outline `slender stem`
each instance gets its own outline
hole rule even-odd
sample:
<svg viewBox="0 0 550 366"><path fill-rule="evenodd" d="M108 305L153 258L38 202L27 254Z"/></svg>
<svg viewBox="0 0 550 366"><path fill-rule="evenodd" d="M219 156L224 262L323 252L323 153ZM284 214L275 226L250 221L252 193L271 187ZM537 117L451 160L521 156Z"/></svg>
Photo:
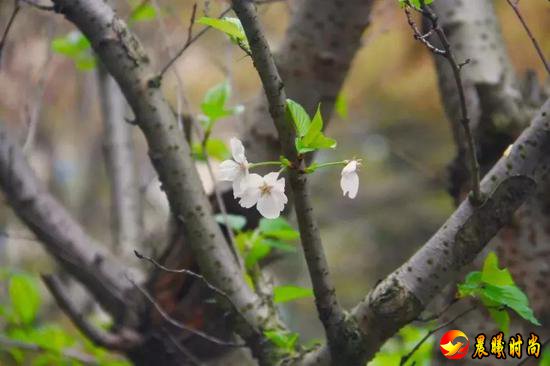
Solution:
<svg viewBox="0 0 550 366"><path fill-rule="evenodd" d="M290 183L293 193L301 240L313 288L316 304L320 319L323 324L331 350L334 355L340 354L339 360L345 360L347 340L345 335L347 328L344 313L337 299L334 286L329 274L329 268L322 244L320 233L314 215L307 182L307 176L301 172L305 166L305 162L299 156L294 145L294 132L286 117L286 95L284 86L257 15L254 4L247 0L232 0L232 6L242 24L249 42L253 61L262 82L269 106L269 111L277 129L283 153L293 164L298 169L291 169L289 173Z"/></svg>
<svg viewBox="0 0 550 366"><path fill-rule="evenodd" d="M435 328L429 331L415 346L410 352L401 358L400 366L404 365L413 355L426 341L430 337L439 330L444 328L450 325L460 318L464 316L477 308L473 306L462 312L450 320Z"/></svg>
<svg viewBox="0 0 550 366"><path fill-rule="evenodd" d="M445 58L451 67L457 88L461 113L460 122L463 128L466 140L471 179L472 190L473 194L471 202L475 205L479 205L483 203L480 188L480 169L477 157L474 138L469 125L470 121L461 74L461 68L469 62L469 59L462 63L458 63L452 50L451 46L445 33L439 24L437 16L429 6L426 6L423 0L421 0L421 7L420 12L431 24L431 29L428 33L434 32L441 43L442 49L435 47L426 39L425 35L420 34L407 8L406 11L407 18L417 40L421 41L430 51Z"/></svg>
<svg viewBox="0 0 550 366"><path fill-rule="evenodd" d="M1 59L4 46L9 32L13 24L20 9L20 7L19 0L14 0L14 7L11 14L6 27L0 41L0 69L1 67Z"/></svg>
<svg viewBox="0 0 550 366"><path fill-rule="evenodd" d="M322 163L315 166L316 169L328 167L341 165L345 165L349 163L348 159L343 161L334 162Z"/></svg>
<svg viewBox="0 0 550 366"><path fill-rule="evenodd" d="M548 74L550 74L550 65L548 61L545 57L543 52L538 42L532 33L530 29L522 15L519 8L519 0L507 0L508 3L512 8L518 18L536 50L536 51L544 66Z"/></svg>

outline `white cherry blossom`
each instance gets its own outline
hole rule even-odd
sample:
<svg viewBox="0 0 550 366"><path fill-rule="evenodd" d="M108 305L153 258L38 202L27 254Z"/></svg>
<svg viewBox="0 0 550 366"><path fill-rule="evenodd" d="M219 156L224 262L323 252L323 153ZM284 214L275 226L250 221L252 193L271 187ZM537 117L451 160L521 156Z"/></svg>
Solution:
<svg viewBox="0 0 550 366"><path fill-rule="evenodd" d="M271 219L277 218L283 210L285 205L288 201L285 191L285 178L278 179L279 172L272 172L263 177L255 173L249 174L246 180L244 191L241 196L240 205L246 208L250 208L256 205L258 210L262 216Z"/></svg>
<svg viewBox="0 0 550 366"><path fill-rule="evenodd" d="M351 160L343 169L341 173L341 179L340 183L344 196L348 195L349 198L354 199L357 194L359 186L359 178L357 172L357 170L360 164L357 160Z"/></svg>
<svg viewBox="0 0 550 366"><path fill-rule="evenodd" d="M245 155L245 149L241 141L236 138L231 138L230 143L233 160L224 160L220 165L220 179L226 181L231 181L233 184L233 192L235 198L241 197L245 187L245 182L249 175L249 164Z"/></svg>

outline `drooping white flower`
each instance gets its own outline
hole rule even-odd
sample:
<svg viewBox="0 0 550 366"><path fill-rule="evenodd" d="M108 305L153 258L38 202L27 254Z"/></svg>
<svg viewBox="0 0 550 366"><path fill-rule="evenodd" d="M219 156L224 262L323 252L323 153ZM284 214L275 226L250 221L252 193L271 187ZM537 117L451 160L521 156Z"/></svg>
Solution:
<svg viewBox="0 0 550 366"><path fill-rule="evenodd" d="M220 165L220 180L229 181L233 182L233 189L234 197L237 198L241 196L244 190L245 185L245 181L249 175L249 164L246 158L244 146L240 140L236 138L231 138L230 143L233 160L224 160Z"/></svg>
<svg viewBox="0 0 550 366"><path fill-rule="evenodd" d="M262 216L271 219L277 218L283 210L285 205L288 201L285 191L285 178L278 179L279 172L272 172L263 177L255 173L251 174L246 178L245 189L241 196L240 205L246 208L250 208L256 205L258 210Z"/></svg>
<svg viewBox="0 0 550 366"><path fill-rule="evenodd" d="M357 160L351 160L343 169L341 173L341 179L340 183L344 196L348 195L349 198L354 199L357 194L359 186L359 178L357 173L357 169L360 164Z"/></svg>

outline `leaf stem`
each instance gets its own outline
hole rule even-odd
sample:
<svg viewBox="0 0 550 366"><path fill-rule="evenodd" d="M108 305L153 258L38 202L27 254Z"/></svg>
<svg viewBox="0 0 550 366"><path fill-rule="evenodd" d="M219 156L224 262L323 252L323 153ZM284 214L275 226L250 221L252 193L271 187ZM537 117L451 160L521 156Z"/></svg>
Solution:
<svg viewBox="0 0 550 366"><path fill-rule="evenodd" d="M266 161L264 162L254 163L250 163L249 165L249 169L252 169L257 167L266 166L282 166L283 164L279 161Z"/></svg>

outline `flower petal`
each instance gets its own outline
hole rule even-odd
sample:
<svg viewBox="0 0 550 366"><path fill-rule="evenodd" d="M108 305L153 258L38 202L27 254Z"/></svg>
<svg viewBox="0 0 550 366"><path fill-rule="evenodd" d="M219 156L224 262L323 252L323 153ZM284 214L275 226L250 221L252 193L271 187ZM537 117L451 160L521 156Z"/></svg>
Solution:
<svg viewBox="0 0 550 366"><path fill-rule="evenodd" d="M220 170L219 179L225 181L232 181L239 175L241 168L241 166L236 162L232 160L225 160L220 164L219 168Z"/></svg>
<svg viewBox="0 0 550 366"><path fill-rule="evenodd" d="M242 192L237 196L234 190L234 195L240 198L239 204L245 208L249 208L255 205L260 197L261 193L259 188L263 183L262 177L257 174L248 174L245 178L241 183Z"/></svg>
<svg viewBox="0 0 550 366"><path fill-rule="evenodd" d="M239 139L233 137L232 139L231 137L230 143L232 155L235 161L242 164L247 162L245 155L245 149L242 143Z"/></svg>
<svg viewBox="0 0 550 366"><path fill-rule="evenodd" d="M356 160L352 160L344 167L341 174L343 175L348 174L355 172L356 172L357 168L357 162Z"/></svg>
<svg viewBox="0 0 550 366"><path fill-rule="evenodd" d="M280 194L268 194L266 195L262 195L259 199L257 204L257 208L261 215L269 219L273 219L279 217L281 212L284 208L284 202ZM287 197L283 195L285 198Z"/></svg>
<svg viewBox="0 0 550 366"><path fill-rule="evenodd" d="M279 176L279 172L271 172L267 174L263 177L263 178L266 184L270 186L274 186L276 183Z"/></svg>
<svg viewBox="0 0 550 366"><path fill-rule="evenodd" d="M353 172L351 173L343 174L340 183L343 193L344 196L348 195L348 197L352 199L356 197L358 191L359 185L359 178L357 174L358 173Z"/></svg>
<svg viewBox="0 0 550 366"><path fill-rule="evenodd" d="M233 189L234 197L236 198L241 197L247 187L249 176L248 172L244 172L244 174L242 170L238 174L233 181Z"/></svg>

